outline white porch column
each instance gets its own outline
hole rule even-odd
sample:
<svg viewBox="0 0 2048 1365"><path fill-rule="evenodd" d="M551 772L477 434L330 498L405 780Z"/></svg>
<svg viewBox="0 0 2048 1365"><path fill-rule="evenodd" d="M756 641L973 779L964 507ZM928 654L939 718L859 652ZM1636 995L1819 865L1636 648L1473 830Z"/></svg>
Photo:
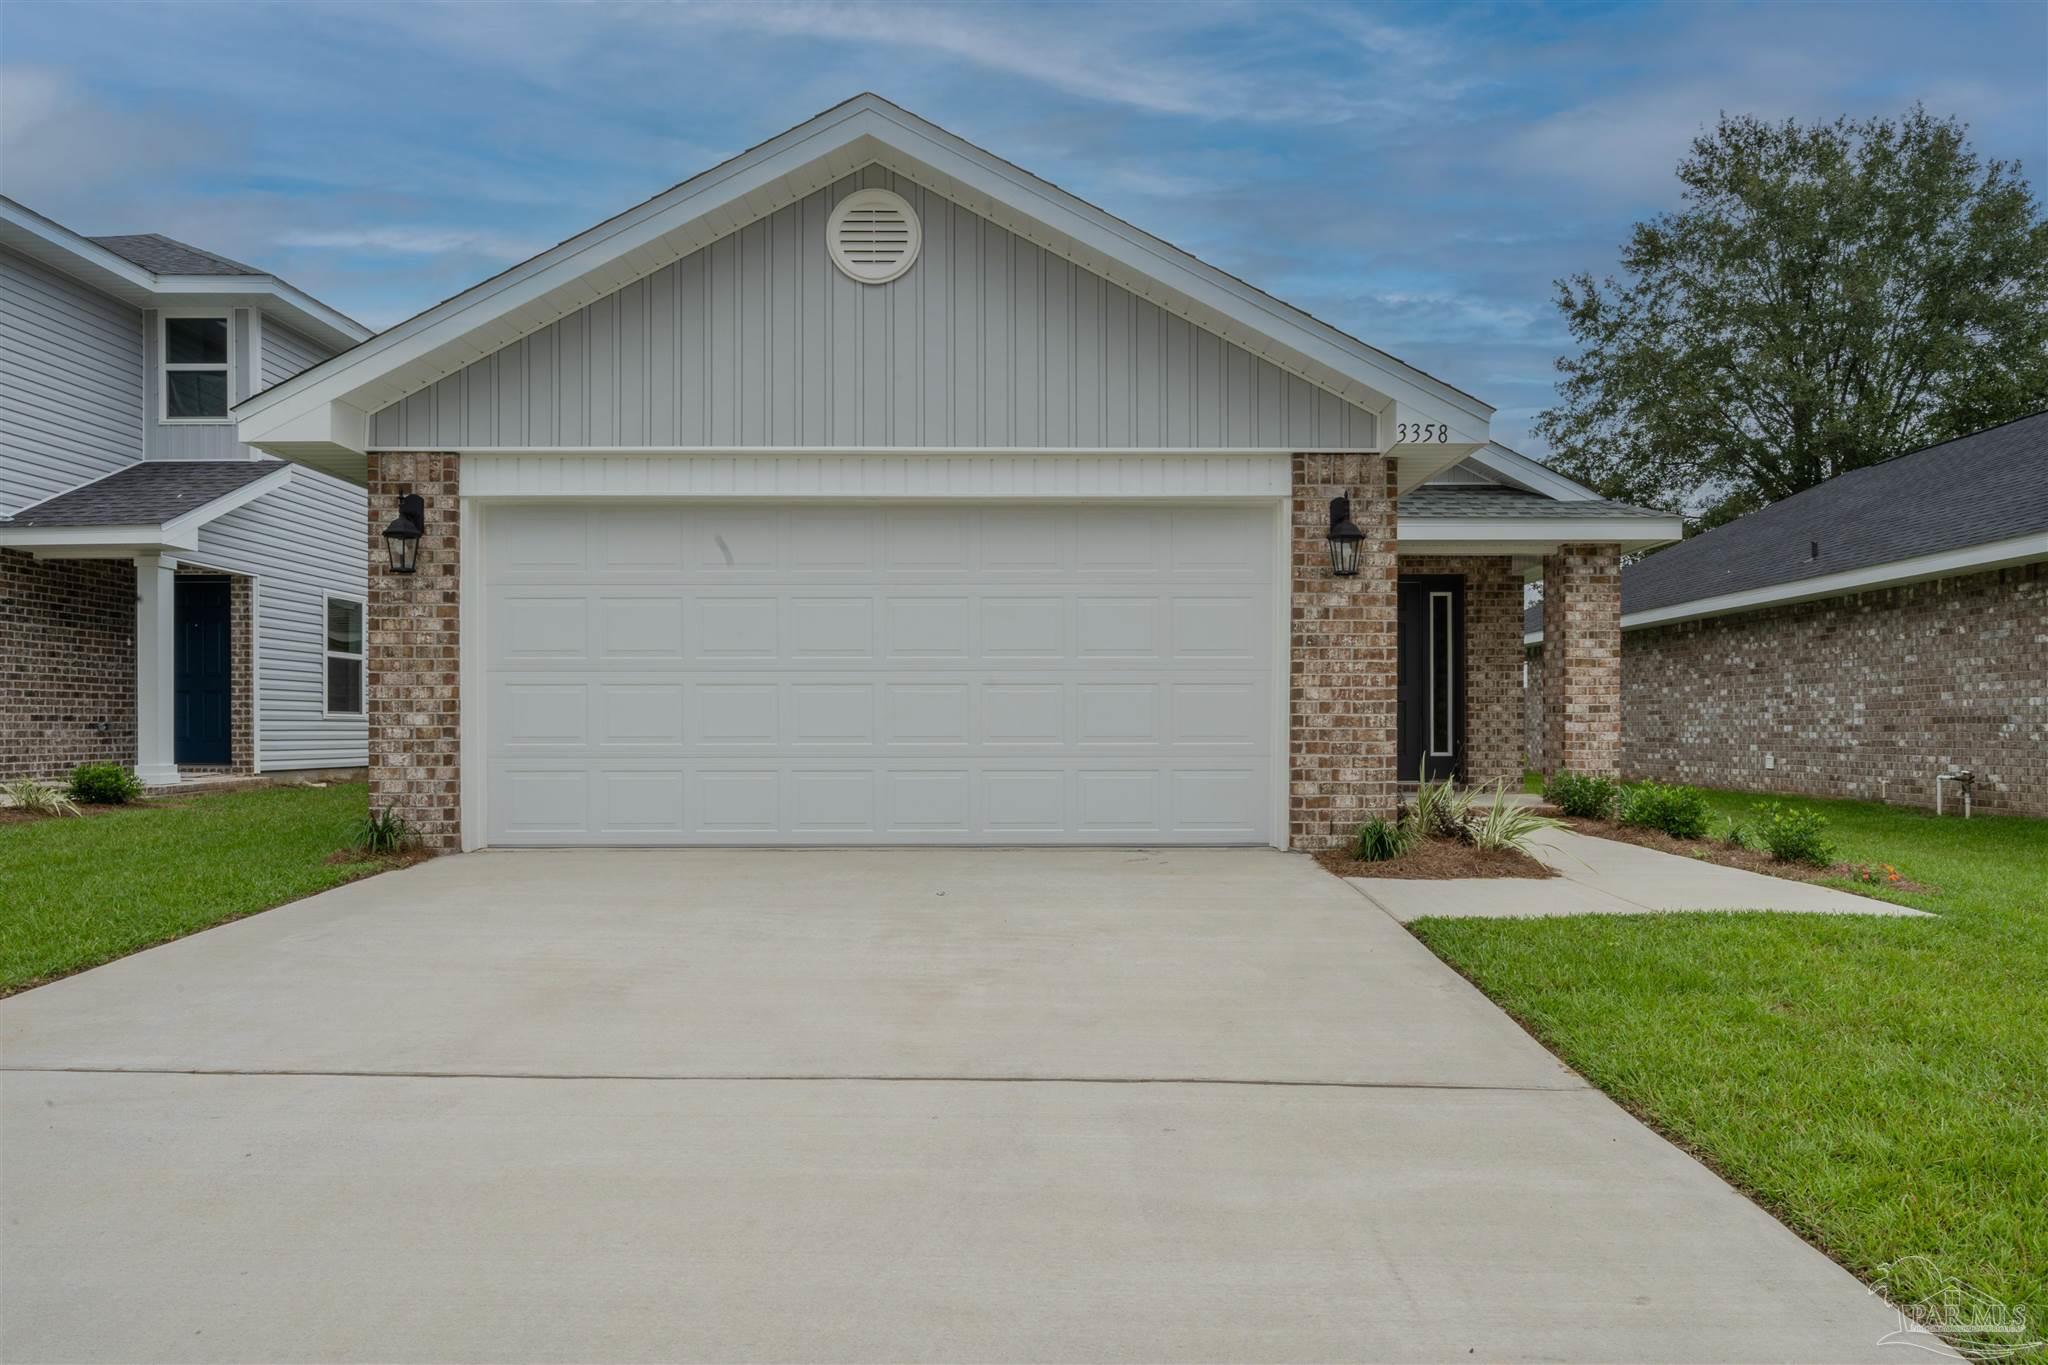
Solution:
<svg viewBox="0 0 2048 1365"><path fill-rule="evenodd" d="M137 606L136 635L137 778L149 785L169 785L181 781L175 762L175 559L159 555L145 555L136 557Z"/></svg>

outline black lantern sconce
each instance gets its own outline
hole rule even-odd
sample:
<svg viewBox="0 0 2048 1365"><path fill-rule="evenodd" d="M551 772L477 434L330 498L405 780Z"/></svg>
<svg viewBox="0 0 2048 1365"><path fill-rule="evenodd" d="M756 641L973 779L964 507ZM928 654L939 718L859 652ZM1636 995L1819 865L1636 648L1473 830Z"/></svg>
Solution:
<svg viewBox="0 0 2048 1365"><path fill-rule="evenodd" d="M383 531L390 562L390 571L395 574L411 575L417 572L419 546L424 524L424 500L419 494L404 494L399 499L399 515Z"/></svg>
<svg viewBox="0 0 2048 1365"><path fill-rule="evenodd" d="M1330 501L1330 524L1327 540L1332 574L1343 578L1358 575L1361 543L1365 538L1364 533L1351 519L1351 506L1349 496L1340 496Z"/></svg>

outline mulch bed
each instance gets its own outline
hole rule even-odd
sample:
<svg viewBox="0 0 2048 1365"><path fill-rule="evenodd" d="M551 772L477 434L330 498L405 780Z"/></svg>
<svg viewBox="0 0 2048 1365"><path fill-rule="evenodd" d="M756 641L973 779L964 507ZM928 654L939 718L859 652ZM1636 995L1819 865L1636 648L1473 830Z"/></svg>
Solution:
<svg viewBox="0 0 2048 1365"><path fill-rule="evenodd" d="M387 870L409 867L428 860L435 856L432 850L416 847L390 854L375 854L359 849L350 848L337 850L327 855L323 861L330 865L372 864Z"/></svg>
<svg viewBox="0 0 2048 1365"><path fill-rule="evenodd" d="M1419 841L1417 845L1395 859L1380 861L1359 861L1347 849L1329 850L1315 854L1316 860L1326 869L1342 877L1436 880L1479 878L1546 879L1560 874L1529 855L1509 850L1480 850L1458 840L1433 838Z"/></svg>
<svg viewBox="0 0 2048 1365"><path fill-rule="evenodd" d="M1887 881L1880 867L1876 884L1862 880L1857 866L1841 862L1825 868L1778 860L1767 852L1714 840L1682 840L1659 830L1561 815L1557 809L1545 806L1539 812L1559 819L1574 832L1636 845L1756 873L1805 882L1853 882L1856 890L1868 885L1908 893L1935 893L1938 888L1906 879Z"/></svg>

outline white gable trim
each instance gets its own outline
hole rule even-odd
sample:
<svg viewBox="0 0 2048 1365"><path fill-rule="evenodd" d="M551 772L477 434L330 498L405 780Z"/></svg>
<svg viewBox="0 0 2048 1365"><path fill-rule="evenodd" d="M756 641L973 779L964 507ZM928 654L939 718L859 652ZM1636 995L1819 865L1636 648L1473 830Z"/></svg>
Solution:
<svg viewBox="0 0 2048 1365"><path fill-rule="evenodd" d="M368 415L748 223L870 164L882 165L1379 416L1384 445L1401 461L1402 483L1409 487L1484 445L1492 407L1382 352L1378 351L872 95L862 95L579 235L235 407L243 442L362 481ZM1394 444L1404 424L1427 424L1445 439L1400 448Z"/></svg>
<svg viewBox="0 0 2048 1365"><path fill-rule="evenodd" d="M1733 593L1721 594L1621 616L1621 627L1628 630L1708 617L1735 614L1770 606L1787 605L1852 593L2013 566L2048 558L2048 533L2039 533ZM1542 644L1542 631L1524 633L1524 644Z"/></svg>
<svg viewBox="0 0 2048 1365"><path fill-rule="evenodd" d="M372 335L368 328L282 280L268 274L228 276L158 274L142 267L10 199L0 195L0 244L138 308L185 307L225 309L267 303L271 312L312 339L334 348L350 348Z"/></svg>

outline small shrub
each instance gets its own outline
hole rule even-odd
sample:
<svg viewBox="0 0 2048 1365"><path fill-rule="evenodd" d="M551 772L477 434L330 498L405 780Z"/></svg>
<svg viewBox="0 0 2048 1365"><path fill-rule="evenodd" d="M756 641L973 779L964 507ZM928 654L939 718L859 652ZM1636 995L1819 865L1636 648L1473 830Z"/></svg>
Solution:
<svg viewBox="0 0 2048 1365"><path fill-rule="evenodd" d="M1402 824L1379 819L1364 822L1359 828L1353 842L1353 854L1358 860L1373 862L1395 858L1408 851L1415 844L1415 835Z"/></svg>
<svg viewBox="0 0 2048 1365"><path fill-rule="evenodd" d="M76 816L81 813L73 800L68 797L62 789L34 778L25 776L0 785L0 789L11 801L15 807L34 814L57 816Z"/></svg>
<svg viewBox="0 0 2048 1365"><path fill-rule="evenodd" d="M1621 792L1616 781L1601 776L1560 771L1549 778L1542 789L1544 797L1559 808L1566 816L1604 821L1610 816Z"/></svg>
<svg viewBox="0 0 2048 1365"><path fill-rule="evenodd" d="M1727 817L1725 828L1719 837L1721 843L1733 850L1745 850L1751 847L1751 839L1746 826L1734 817Z"/></svg>
<svg viewBox="0 0 2048 1365"><path fill-rule="evenodd" d="M1483 851L1506 850L1527 854L1529 839L1542 830L1561 827L1561 821L1539 814L1528 807L1505 801L1505 780L1496 785L1492 804L1469 822L1465 834L1474 847Z"/></svg>
<svg viewBox="0 0 2048 1365"><path fill-rule="evenodd" d="M416 840L405 817L391 811L369 813L356 827L354 843L357 848L374 855L390 855L399 853L411 847Z"/></svg>
<svg viewBox="0 0 2048 1365"><path fill-rule="evenodd" d="M1757 839L1773 857L1781 861L1802 863L1820 867L1828 866L1833 854L1833 845L1826 835L1827 821L1816 809L1800 806L1788 806L1774 801L1761 803L1753 809Z"/></svg>
<svg viewBox="0 0 2048 1365"><path fill-rule="evenodd" d="M1621 789L1617 818L1624 824L1660 830L1678 839L1697 839L1706 835L1710 811L1704 792L1689 786L1668 786L1651 780Z"/></svg>
<svg viewBox="0 0 2048 1365"><path fill-rule="evenodd" d="M1427 781L1420 783L1414 798L1402 814L1402 824L1413 838L1463 838L1477 791L1456 789L1450 777L1433 784Z"/></svg>
<svg viewBox="0 0 2048 1365"><path fill-rule="evenodd" d="M140 797L144 790L142 782L126 768L112 763L81 764L72 771L69 781L70 796L76 800L94 804L125 804Z"/></svg>

